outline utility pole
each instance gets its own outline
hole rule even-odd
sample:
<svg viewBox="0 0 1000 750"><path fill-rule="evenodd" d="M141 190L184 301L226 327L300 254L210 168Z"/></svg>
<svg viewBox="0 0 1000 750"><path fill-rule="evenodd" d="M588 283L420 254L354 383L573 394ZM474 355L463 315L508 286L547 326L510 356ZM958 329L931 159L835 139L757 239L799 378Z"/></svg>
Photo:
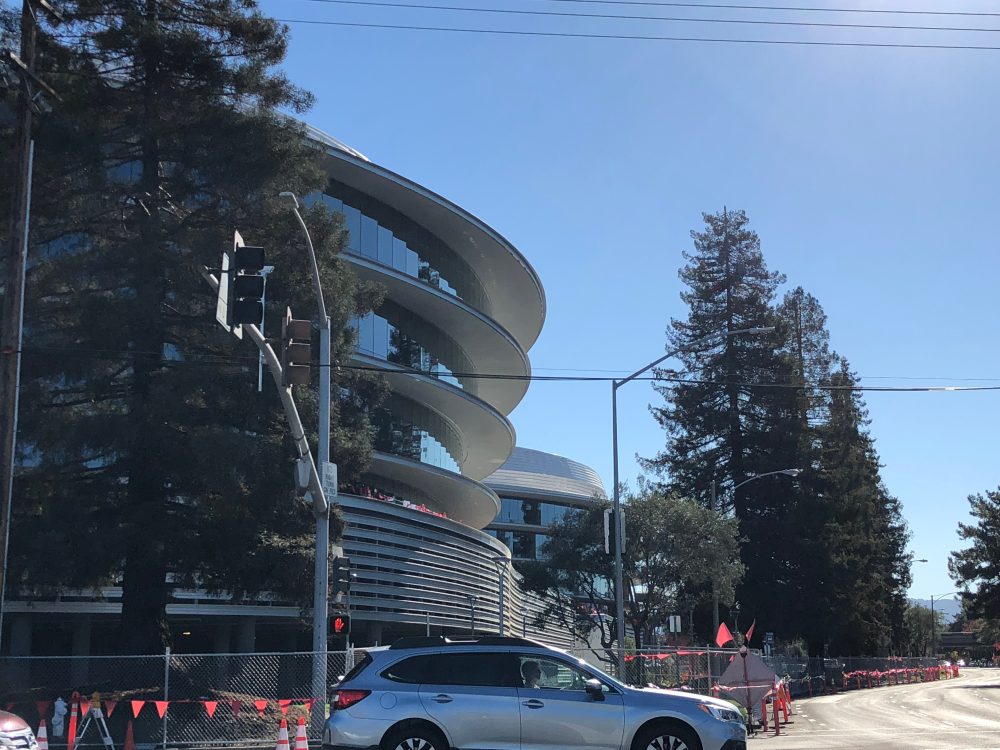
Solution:
<svg viewBox="0 0 1000 750"><path fill-rule="evenodd" d="M2 564L0 575L0 634L3 626L15 461L25 282L31 195L31 183L34 142L32 136L34 108L42 106L41 96L42 90L57 98L54 91L34 75L38 28L33 3L59 16L46 0L23 0L21 22L20 58L7 50L0 64L10 66L20 82L15 133L14 155L17 165L10 220L10 228L5 267L5 289L0 330L0 486L4 495L0 506L0 560Z"/></svg>

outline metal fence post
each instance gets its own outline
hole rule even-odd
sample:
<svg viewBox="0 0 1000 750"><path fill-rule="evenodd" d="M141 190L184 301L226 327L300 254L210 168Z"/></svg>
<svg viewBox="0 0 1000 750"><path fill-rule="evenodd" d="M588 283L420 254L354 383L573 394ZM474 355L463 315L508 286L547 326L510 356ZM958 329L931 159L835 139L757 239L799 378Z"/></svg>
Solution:
<svg viewBox="0 0 1000 750"><path fill-rule="evenodd" d="M164 675L163 700L169 705L169 680L170 668L171 650L169 646L165 647L164 661ZM168 711L164 710L162 721L162 749L166 750L167 746L167 719Z"/></svg>

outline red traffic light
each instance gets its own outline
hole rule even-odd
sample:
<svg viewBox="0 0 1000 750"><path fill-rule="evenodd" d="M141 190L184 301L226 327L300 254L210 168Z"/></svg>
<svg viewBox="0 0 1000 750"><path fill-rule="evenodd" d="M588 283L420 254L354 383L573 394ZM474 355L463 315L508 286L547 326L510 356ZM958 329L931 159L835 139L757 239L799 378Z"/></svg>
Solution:
<svg viewBox="0 0 1000 750"><path fill-rule="evenodd" d="M330 618L330 630L333 635L345 635L349 633L350 629L350 615L337 615Z"/></svg>

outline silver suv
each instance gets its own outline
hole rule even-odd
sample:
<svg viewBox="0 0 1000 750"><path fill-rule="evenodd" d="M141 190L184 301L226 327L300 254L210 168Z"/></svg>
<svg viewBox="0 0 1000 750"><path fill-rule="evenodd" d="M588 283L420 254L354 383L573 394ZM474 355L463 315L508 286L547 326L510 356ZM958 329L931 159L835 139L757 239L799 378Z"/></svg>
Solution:
<svg viewBox="0 0 1000 750"><path fill-rule="evenodd" d="M628 687L570 654L527 639L490 636L468 641L450 641L440 638L405 638L388 647L370 648L331 693L331 713L323 733L323 750L451 750L698 750L746 750L746 730L740 713L730 704L714 698L680 692Z"/></svg>

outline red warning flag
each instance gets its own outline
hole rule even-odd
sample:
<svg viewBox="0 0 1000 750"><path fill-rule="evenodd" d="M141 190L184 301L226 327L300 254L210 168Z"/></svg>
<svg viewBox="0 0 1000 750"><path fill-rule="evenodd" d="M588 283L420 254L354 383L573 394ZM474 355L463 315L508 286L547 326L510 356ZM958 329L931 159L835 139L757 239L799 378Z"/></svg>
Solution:
<svg viewBox="0 0 1000 750"><path fill-rule="evenodd" d="M281 711L283 715L287 715L290 706L292 702L290 699L280 699L278 702Z"/></svg>
<svg viewBox="0 0 1000 750"><path fill-rule="evenodd" d="M749 645L756 625L756 621L755 618L752 624L746 633L745 640L746 644Z"/></svg>
<svg viewBox="0 0 1000 750"><path fill-rule="evenodd" d="M267 700L255 700L254 703L260 715L263 716L268 702Z"/></svg>
<svg viewBox="0 0 1000 750"><path fill-rule="evenodd" d="M145 703L145 700L131 700L130 703L134 718L138 718L138 716L142 709Z"/></svg>
<svg viewBox="0 0 1000 750"><path fill-rule="evenodd" d="M207 700L203 702L207 713L210 718L213 717L217 707L218 701L209 701Z"/></svg>
<svg viewBox="0 0 1000 750"><path fill-rule="evenodd" d="M718 647L722 647L727 643L734 641L734 639L730 631L725 623L720 623L719 629L715 640Z"/></svg>
<svg viewBox="0 0 1000 750"><path fill-rule="evenodd" d="M105 700L104 703L107 718L111 717L118 703L118 700Z"/></svg>
<svg viewBox="0 0 1000 750"><path fill-rule="evenodd" d="M161 719L163 718L167 710L169 702L167 701L153 701L156 708L158 714Z"/></svg>

